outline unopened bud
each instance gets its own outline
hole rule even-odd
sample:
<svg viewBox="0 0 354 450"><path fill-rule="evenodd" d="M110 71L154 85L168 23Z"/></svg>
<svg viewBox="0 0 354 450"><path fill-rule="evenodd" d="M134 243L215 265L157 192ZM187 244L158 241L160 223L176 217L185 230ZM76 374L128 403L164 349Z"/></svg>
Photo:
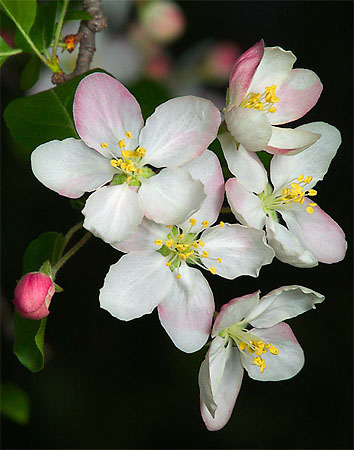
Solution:
<svg viewBox="0 0 354 450"><path fill-rule="evenodd" d="M54 283L48 275L40 272L31 272L24 275L17 285L15 289L13 302L19 315L28 319L38 320L48 316L49 312L48 308L55 290Z"/></svg>

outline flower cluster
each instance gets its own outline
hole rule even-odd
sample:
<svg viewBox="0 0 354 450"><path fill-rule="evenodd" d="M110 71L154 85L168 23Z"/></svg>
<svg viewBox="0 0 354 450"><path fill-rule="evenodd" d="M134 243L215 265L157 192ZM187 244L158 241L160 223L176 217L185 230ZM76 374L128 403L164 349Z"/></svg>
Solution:
<svg viewBox="0 0 354 450"><path fill-rule="evenodd" d="M339 130L321 121L293 128L278 127L304 116L316 104L323 87L316 74L309 70L292 68L296 59L292 52L276 47L266 48L261 40L238 58L231 73L224 115L225 123L221 126L222 115L211 102L201 98L189 96L172 99L159 106L145 124L137 101L123 85L109 75L96 73L87 76L80 82L74 98L73 113L79 139L70 138L41 144L32 154L32 172L47 187L66 197L77 198L91 191L83 210L85 228L125 254L109 269L99 296L101 307L120 320L128 321L150 313L157 307L160 322L176 346L187 354L201 349L211 336L212 340L199 374L202 416L209 431L223 428L229 419L241 385L244 369L255 380L274 381L292 378L304 365L304 354L289 326L283 321L312 309L324 300L324 296L302 286L287 286L276 289L259 300L259 292L232 299L215 314L214 296L207 279L215 275L231 280L243 275L257 277L262 266L271 263L275 255L282 262L298 267L313 267L319 263L336 263L345 257L346 243L343 231L314 201L317 191L313 188L324 176L341 142ZM208 147L218 137L229 169L234 176L225 183L219 159ZM224 199L225 190L231 210L240 224L217 222ZM273 154L269 174L256 153L263 150ZM45 285L41 299L50 298L53 292ZM16 299L22 296L22 283L17 289ZM22 303L17 299L17 308L24 309Z"/></svg>

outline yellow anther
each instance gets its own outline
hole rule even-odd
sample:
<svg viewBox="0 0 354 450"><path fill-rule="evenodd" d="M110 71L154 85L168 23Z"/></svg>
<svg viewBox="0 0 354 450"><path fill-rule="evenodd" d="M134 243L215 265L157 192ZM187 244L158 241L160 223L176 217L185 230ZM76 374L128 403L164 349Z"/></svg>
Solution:
<svg viewBox="0 0 354 450"><path fill-rule="evenodd" d="M276 108L274 107L272 107L268 109L269 114L270 113L272 113L276 112Z"/></svg>
<svg viewBox="0 0 354 450"><path fill-rule="evenodd" d="M266 102L270 103L272 98L272 93L270 92L268 92L265 97Z"/></svg>
<svg viewBox="0 0 354 450"><path fill-rule="evenodd" d="M296 190L297 188L298 190L299 186L297 183L293 183L292 182L291 187Z"/></svg>
<svg viewBox="0 0 354 450"><path fill-rule="evenodd" d="M241 351L245 349L247 345L246 344L245 342L241 342L239 345L239 348Z"/></svg>
<svg viewBox="0 0 354 450"><path fill-rule="evenodd" d="M166 225L166 228L172 229L172 225Z"/></svg>
<svg viewBox="0 0 354 450"><path fill-rule="evenodd" d="M317 206L317 203L311 202L313 203L309 203L309 206Z"/></svg>
<svg viewBox="0 0 354 450"><path fill-rule="evenodd" d="M202 222L202 226L204 227L208 227L209 225L209 221L206 220Z"/></svg>
<svg viewBox="0 0 354 450"><path fill-rule="evenodd" d="M191 257L191 255L192 257L194 253L195 252L191 251L189 252L188 252L185 254L187 259Z"/></svg>
<svg viewBox="0 0 354 450"><path fill-rule="evenodd" d="M194 226L196 224L197 220L195 218L191 218L189 221L192 226Z"/></svg>
<svg viewBox="0 0 354 450"><path fill-rule="evenodd" d="M215 266L214 268L213 266L209 268L209 270L214 276L216 273L216 271Z"/></svg>
<svg viewBox="0 0 354 450"><path fill-rule="evenodd" d="M269 349L270 353L275 354L273 355L277 355L279 352L279 351L275 346L271 346Z"/></svg>
<svg viewBox="0 0 354 450"><path fill-rule="evenodd" d="M184 244L185 249L188 250L190 248L190 244Z"/></svg>
<svg viewBox="0 0 354 450"><path fill-rule="evenodd" d="M182 239L184 237L184 233L180 233L182 234L178 235L178 239Z"/></svg>
<svg viewBox="0 0 354 450"><path fill-rule="evenodd" d="M166 263L166 266L170 267L171 265L171 261L170 261Z"/></svg>
<svg viewBox="0 0 354 450"><path fill-rule="evenodd" d="M192 245L193 247L197 249L198 247L198 245L195 241Z"/></svg>
<svg viewBox="0 0 354 450"><path fill-rule="evenodd" d="M108 143L107 142L103 142L99 145L102 146L100 147L104 149L108 147Z"/></svg>
<svg viewBox="0 0 354 450"><path fill-rule="evenodd" d="M262 373L263 373L266 367L266 365L264 361L263 363L260 367L261 374Z"/></svg>
<svg viewBox="0 0 354 450"><path fill-rule="evenodd" d="M146 149L142 148L143 147L138 147L136 151L137 155L138 156L142 157L143 155L144 157L146 153Z"/></svg>
<svg viewBox="0 0 354 450"><path fill-rule="evenodd" d="M207 251L203 251L201 255L201 257L204 257L205 258L209 256L209 253Z"/></svg>
<svg viewBox="0 0 354 450"><path fill-rule="evenodd" d="M305 199L304 196L302 199L301 197L300 204L302 205L304 203Z"/></svg>
<svg viewBox="0 0 354 450"><path fill-rule="evenodd" d="M115 167L119 167L120 164L118 163L120 162L114 159L113 158L110 162L111 166Z"/></svg>
<svg viewBox="0 0 354 450"><path fill-rule="evenodd" d="M175 277L178 279L182 278L181 277L181 274L179 274Z"/></svg>
<svg viewBox="0 0 354 450"><path fill-rule="evenodd" d="M258 356L254 358L253 361L256 365L261 366L262 364L262 358L259 357L261 356Z"/></svg>
<svg viewBox="0 0 354 450"><path fill-rule="evenodd" d="M130 131L126 131L126 133L125 133L127 138L132 138L132 133Z"/></svg>
<svg viewBox="0 0 354 450"><path fill-rule="evenodd" d="M163 242L162 240L158 239L157 239L154 241L156 245L161 246Z"/></svg>
<svg viewBox="0 0 354 450"><path fill-rule="evenodd" d="M140 168L137 170L138 174L141 174L139 175L143 174L143 170L144 169Z"/></svg>
<svg viewBox="0 0 354 450"><path fill-rule="evenodd" d="M219 228L220 226L221 228L224 227L225 224L222 220L219 224Z"/></svg>
<svg viewBox="0 0 354 450"><path fill-rule="evenodd" d="M165 244L167 247L171 247L174 243L174 240L172 239L168 240L165 242Z"/></svg>
<svg viewBox="0 0 354 450"><path fill-rule="evenodd" d="M217 258L218 263L221 263L222 262L221 258Z"/></svg>
<svg viewBox="0 0 354 450"><path fill-rule="evenodd" d="M308 195L311 196L315 196L317 195L317 191L313 189L311 189L308 191Z"/></svg>
<svg viewBox="0 0 354 450"><path fill-rule="evenodd" d="M180 251L184 251L185 250L183 244L176 244L176 248Z"/></svg>
<svg viewBox="0 0 354 450"><path fill-rule="evenodd" d="M205 243L204 241L200 240L198 240L198 244L202 247L204 247Z"/></svg>
<svg viewBox="0 0 354 450"><path fill-rule="evenodd" d="M312 176L309 176L305 178L304 182L307 184L311 182L313 178Z"/></svg>
<svg viewBox="0 0 354 450"><path fill-rule="evenodd" d="M297 179L298 182L300 182L304 180L304 176L302 173Z"/></svg>
<svg viewBox="0 0 354 450"><path fill-rule="evenodd" d="M122 164L121 162L120 168L123 170L125 170L127 166L127 164L123 162Z"/></svg>
<svg viewBox="0 0 354 450"><path fill-rule="evenodd" d="M314 210L313 209L313 208L309 206L309 207L306 208L306 211L310 214L312 214Z"/></svg>
<svg viewBox="0 0 354 450"><path fill-rule="evenodd" d="M132 180L132 176L128 176L126 179L126 183L128 183Z"/></svg>
<svg viewBox="0 0 354 450"><path fill-rule="evenodd" d="M181 258L179 259L186 260L187 259L186 255L182 253L180 253L177 255Z"/></svg>
<svg viewBox="0 0 354 450"><path fill-rule="evenodd" d="M124 148L126 145L125 140L123 139L118 142L118 146L121 148Z"/></svg>

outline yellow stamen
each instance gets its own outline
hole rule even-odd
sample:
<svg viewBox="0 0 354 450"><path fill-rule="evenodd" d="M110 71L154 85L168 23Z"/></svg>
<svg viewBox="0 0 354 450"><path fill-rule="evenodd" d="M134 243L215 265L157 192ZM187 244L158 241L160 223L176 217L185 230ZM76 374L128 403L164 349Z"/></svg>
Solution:
<svg viewBox="0 0 354 450"><path fill-rule="evenodd" d="M181 274L179 274L175 277L178 279L182 278L181 277Z"/></svg>
<svg viewBox="0 0 354 450"><path fill-rule="evenodd" d="M127 138L132 138L132 133L130 131L126 131L126 133L125 133Z"/></svg>
<svg viewBox="0 0 354 450"><path fill-rule="evenodd" d="M184 237L184 233L182 232L178 237L178 239L182 239Z"/></svg>
<svg viewBox="0 0 354 450"><path fill-rule="evenodd" d="M114 159L113 158L110 162L111 166L115 167L119 167L120 164L118 163L120 162Z"/></svg>
<svg viewBox="0 0 354 450"><path fill-rule="evenodd" d="M207 258L209 255L210 254L206 251L203 251L201 255L201 257Z"/></svg>
<svg viewBox="0 0 354 450"><path fill-rule="evenodd" d="M181 258L179 259L186 260L187 259L186 255L182 253L180 253L177 255Z"/></svg>
<svg viewBox="0 0 354 450"><path fill-rule="evenodd" d="M306 208L306 211L310 214L312 214L314 210L313 209L313 208L309 206L309 207Z"/></svg>
<svg viewBox="0 0 354 450"><path fill-rule="evenodd" d="M219 227L222 227L220 228L224 227L225 223L224 225L224 222L221 221L219 224Z"/></svg>
<svg viewBox="0 0 354 450"><path fill-rule="evenodd" d="M132 180L132 176L128 176L126 179L126 183L128 183Z"/></svg>
<svg viewBox="0 0 354 450"><path fill-rule="evenodd" d="M202 247L204 247L205 243L204 241L200 240L198 240L198 244Z"/></svg>
<svg viewBox="0 0 354 450"><path fill-rule="evenodd" d="M239 348L241 351L245 349L247 345L246 344L245 342L241 342L239 345Z"/></svg>
<svg viewBox="0 0 354 450"><path fill-rule="evenodd" d="M163 242L162 240L158 239L157 239L154 241L156 245L161 246Z"/></svg>
<svg viewBox="0 0 354 450"><path fill-rule="evenodd" d="M126 147L126 144L124 139L123 139L119 141L118 144L119 147L122 148Z"/></svg>
<svg viewBox="0 0 354 450"><path fill-rule="evenodd" d="M302 173L297 179L298 182L300 182L304 180L304 176Z"/></svg>
<svg viewBox="0 0 354 450"><path fill-rule="evenodd" d="M171 247L174 243L174 240L172 239L168 240L165 242L165 244L167 247Z"/></svg>
<svg viewBox="0 0 354 450"><path fill-rule="evenodd" d="M209 221L206 220L202 222L203 227L208 227L209 225Z"/></svg>
<svg viewBox="0 0 354 450"><path fill-rule="evenodd" d="M104 149L108 147L108 143L107 142L103 142L99 145L102 146L100 147Z"/></svg>
<svg viewBox="0 0 354 450"><path fill-rule="evenodd" d="M209 270L214 276L216 273L216 271L215 266L214 268L213 266L209 268Z"/></svg>
<svg viewBox="0 0 354 450"><path fill-rule="evenodd" d="M221 263L222 262L221 258L217 258L218 263Z"/></svg>
<svg viewBox="0 0 354 450"><path fill-rule="evenodd" d="M193 245L193 247L197 249L198 248L198 244L195 242L191 245Z"/></svg>
<svg viewBox="0 0 354 450"><path fill-rule="evenodd" d="M166 225L167 228L172 229L172 225Z"/></svg>
<svg viewBox="0 0 354 450"><path fill-rule="evenodd" d="M191 218L189 221L192 226L195 226L197 221L195 218Z"/></svg>
<svg viewBox="0 0 354 450"><path fill-rule="evenodd" d="M166 265L166 266L170 267L171 266L171 262L167 262Z"/></svg>
<svg viewBox="0 0 354 450"><path fill-rule="evenodd" d="M311 189L308 191L308 195L311 196L315 196L317 195L317 191L313 189Z"/></svg>

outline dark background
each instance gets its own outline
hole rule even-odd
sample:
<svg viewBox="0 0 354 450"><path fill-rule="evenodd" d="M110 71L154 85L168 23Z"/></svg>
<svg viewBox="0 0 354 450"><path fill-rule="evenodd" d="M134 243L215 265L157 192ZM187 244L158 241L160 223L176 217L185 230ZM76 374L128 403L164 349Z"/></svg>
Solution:
<svg viewBox="0 0 354 450"><path fill-rule="evenodd" d="M189 355L176 349L158 322L157 312L128 323L118 321L99 308L98 293L109 266L118 260L118 252L95 237L64 267L56 280L66 291L54 297L47 325L47 358L45 370L33 375L19 364L12 352L4 306L2 380L15 382L30 394L32 410L29 425L21 426L2 418L2 448L314 448L352 448L352 289L351 245L345 261L332 266L323 264L313 269L298 269L275 261L262 269L258 279L244 277L231 281L206 275L213 289L217 308L232 298L261 289L263 294L282 285L300 284L318 291L326 296L325 302L313 310L289 322L305 352L306 360L303 370L293 379L275 383L264 383L251 380L246 376L230 422L220 432L207 432L199 412L198 372L205 350ZM343 142L324 181L318 184L318 204L340 224L351 242L352 145L352 2L179 2L187 17L188 27L184 36L170 48L175 55L181 55L188 46L205 37L234 40L245 50L261 38L270 46L279 45L285 49L291 49L299 59L295 66L314 70L324 83L324 90L319 102L298 124L315 121L325 121L337 127L342 133ZM81 219L81 214L70 207L68 200L45 188L32 175L29 161L19 160L3 123L2 172L2 245L3 299L10 309L15 280L20 277L23 252L30 241L45 231L65 231ZM2 108L21 94L16 79L3 77ZM222 220L234 221L230 215Z"/></svg>

